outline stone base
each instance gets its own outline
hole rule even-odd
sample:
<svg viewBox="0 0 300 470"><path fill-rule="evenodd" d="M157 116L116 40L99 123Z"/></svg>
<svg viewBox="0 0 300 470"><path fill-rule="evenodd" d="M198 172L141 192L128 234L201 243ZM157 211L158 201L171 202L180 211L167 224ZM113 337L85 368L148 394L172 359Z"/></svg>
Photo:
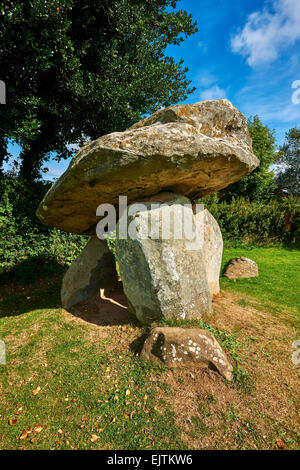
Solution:
<svg viewBox="0 0 300 470"><path fill-rule="evenodd" d="M245 257L241 257L239 258L234 258L230 260L225 269L223 276L230 279L243 278L249 278L256 277L259 275L258 271L258 267L256 263L252 260Z"/></svg>

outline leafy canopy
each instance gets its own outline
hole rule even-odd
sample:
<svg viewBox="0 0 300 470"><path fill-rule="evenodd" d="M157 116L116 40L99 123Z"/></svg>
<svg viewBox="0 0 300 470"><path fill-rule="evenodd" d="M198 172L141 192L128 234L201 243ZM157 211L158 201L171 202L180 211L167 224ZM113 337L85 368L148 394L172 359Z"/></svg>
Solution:
<svg viewBox="0 0 300 470"><path fill-rule="evenodd" d="M269 199L272 195L275 188L275 183L274 174L270 169L270 165L278 160L278 153L276 150L274 131L271 131L268 127L263 125L259 117L257 115L248 119L248 126L250 135L252 139L253 152L260 161L260 164L254 171L238 182L228 186L221 194L221 199L229 201L234 197L242 196L248 198L252 201L260 201Z"/></svg>
<svg viewBox="0 0 300 470"><path fill-rule="evenodd" d="M280 171L277 180L277 184L281 187L286 190L291 194L295 196L300 196L300 127L296 127L289 130L289 131L286 135L286 139L284 144L282 148L281 147L282 156L279 162Z"/></svg>
<svg viewBox="0 0 300 470"><path fill-rule="evenodd" d="M95 139L104 134L123 130L146 114L184 99L192 90L182 60L178 62L164 54L169 44L178 45L197 30L191 16L182 10L174 11L178 1L171 0L23 0L0 2L0 47L1 79L5 81L7 88L7 104L0 107L0 166L8 158L7 147L8 139L13 139L22 147L21 160L21 175L28 178L39 177L41 166L49 157L49 152L57 152L59 159L69 157L75 144L81 144L88 139Z"/></svg>

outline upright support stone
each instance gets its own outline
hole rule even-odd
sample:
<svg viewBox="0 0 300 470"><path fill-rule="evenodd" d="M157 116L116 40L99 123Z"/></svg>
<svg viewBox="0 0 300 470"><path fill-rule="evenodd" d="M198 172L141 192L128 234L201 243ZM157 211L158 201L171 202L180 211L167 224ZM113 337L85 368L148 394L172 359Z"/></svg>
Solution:
<svg viewBox="0 0 300 470"><path fill-rule="evenodd" d="M106 241L101 240L94 236L90 238L87 244L76 260L70 266L63 279L61 294L62 304L64 308L70 308L77 304L88 300L98 293L100 288L105 288L115 285L118 279L116 270L114 257L108 248Z"/></svg>
<svg viewBox="0 0 300 470"><path fill-rule="evenodd" d="M195 214L195 221L200 242L203 259L206 269L209 288L212 296L218 294L220 291L219 280L222 260L223 244L222 234L218 224L210 212L206 209L205 209Z"/></svg>
<svg viewBox="0 0 300 470"><path fill-rule="evenodd" d="M186 226L183 222L183 218L190 221L192 234L196 237L197 232L190 200L183 196L167 193L163 193L143 202L144 208L135 209L135 204L129 206L128 211L122 215L117 225L117 231L116 252L124 291L135 314L142 323L149 324L156 320L163 318L169 319L174 318L181 319L202 318L207 314L211 313L211 301L205 266L202 257L202 253L186 234ZM120 238L124 232L125 223L131 236L126 239ZM162 201L164 205L155 208L151 205L156 203L157 207ZM190 207L183 207L186 203Z"/></svg>

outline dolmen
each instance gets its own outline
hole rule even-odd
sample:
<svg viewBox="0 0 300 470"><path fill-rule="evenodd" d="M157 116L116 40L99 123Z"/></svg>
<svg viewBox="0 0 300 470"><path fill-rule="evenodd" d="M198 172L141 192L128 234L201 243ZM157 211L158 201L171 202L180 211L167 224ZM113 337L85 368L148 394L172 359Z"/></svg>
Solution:
<svg viewBox="0 0 300 470"><path fill-rule="evenodd" d="M63 307L69 308L94 296L100 288L115 285L118 278L114 258L109 250L104 236L99 227L104 227L106 212L112 206L115 216L116 244L116 254L120 275L128 302L128 307L141 323L149 325L163 319L207 319L212 311L212 296L219 292L219 282L223 245L221 232L215 218L196 201L203 196L211 194L241 179L255 169L260 163L253 153L246 118L227 100L215 100L191 104L175 105L158 111L124 131L111 133L83 146L73 158L67 170L53 185L43 199L37 211L37 216L46 226L53 226L67 232L91 236L89 241L77 260L71 265L64 278L61 292ZM127 202L121 207L120 200Z"/></svg>

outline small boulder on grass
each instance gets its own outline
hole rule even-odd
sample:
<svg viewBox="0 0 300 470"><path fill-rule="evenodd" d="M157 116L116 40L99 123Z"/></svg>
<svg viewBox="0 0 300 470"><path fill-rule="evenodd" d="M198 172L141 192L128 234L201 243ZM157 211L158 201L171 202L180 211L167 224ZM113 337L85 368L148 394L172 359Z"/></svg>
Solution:
<svg viewBox="0 0 300 470"><path fill-rule="evenodd" d="M141 357L146 360L157 363L162 363L170 367L189 367L210 368L215 370L228 380L231 381L233 368L218 342L210 332L199 328L161 327L154 327L151 331L144 344L141 353Z"/></svg>
<svg viewBox="0 0 300 470"><path fill-rule="evenodd" d="M258 271L258 267L256 263L252 260L248 258L244 257L240 257L238 258L234 258L230 260L225 269L223 276L230 279L243 278L249 278L256 277L259 275Z"/></svg>

